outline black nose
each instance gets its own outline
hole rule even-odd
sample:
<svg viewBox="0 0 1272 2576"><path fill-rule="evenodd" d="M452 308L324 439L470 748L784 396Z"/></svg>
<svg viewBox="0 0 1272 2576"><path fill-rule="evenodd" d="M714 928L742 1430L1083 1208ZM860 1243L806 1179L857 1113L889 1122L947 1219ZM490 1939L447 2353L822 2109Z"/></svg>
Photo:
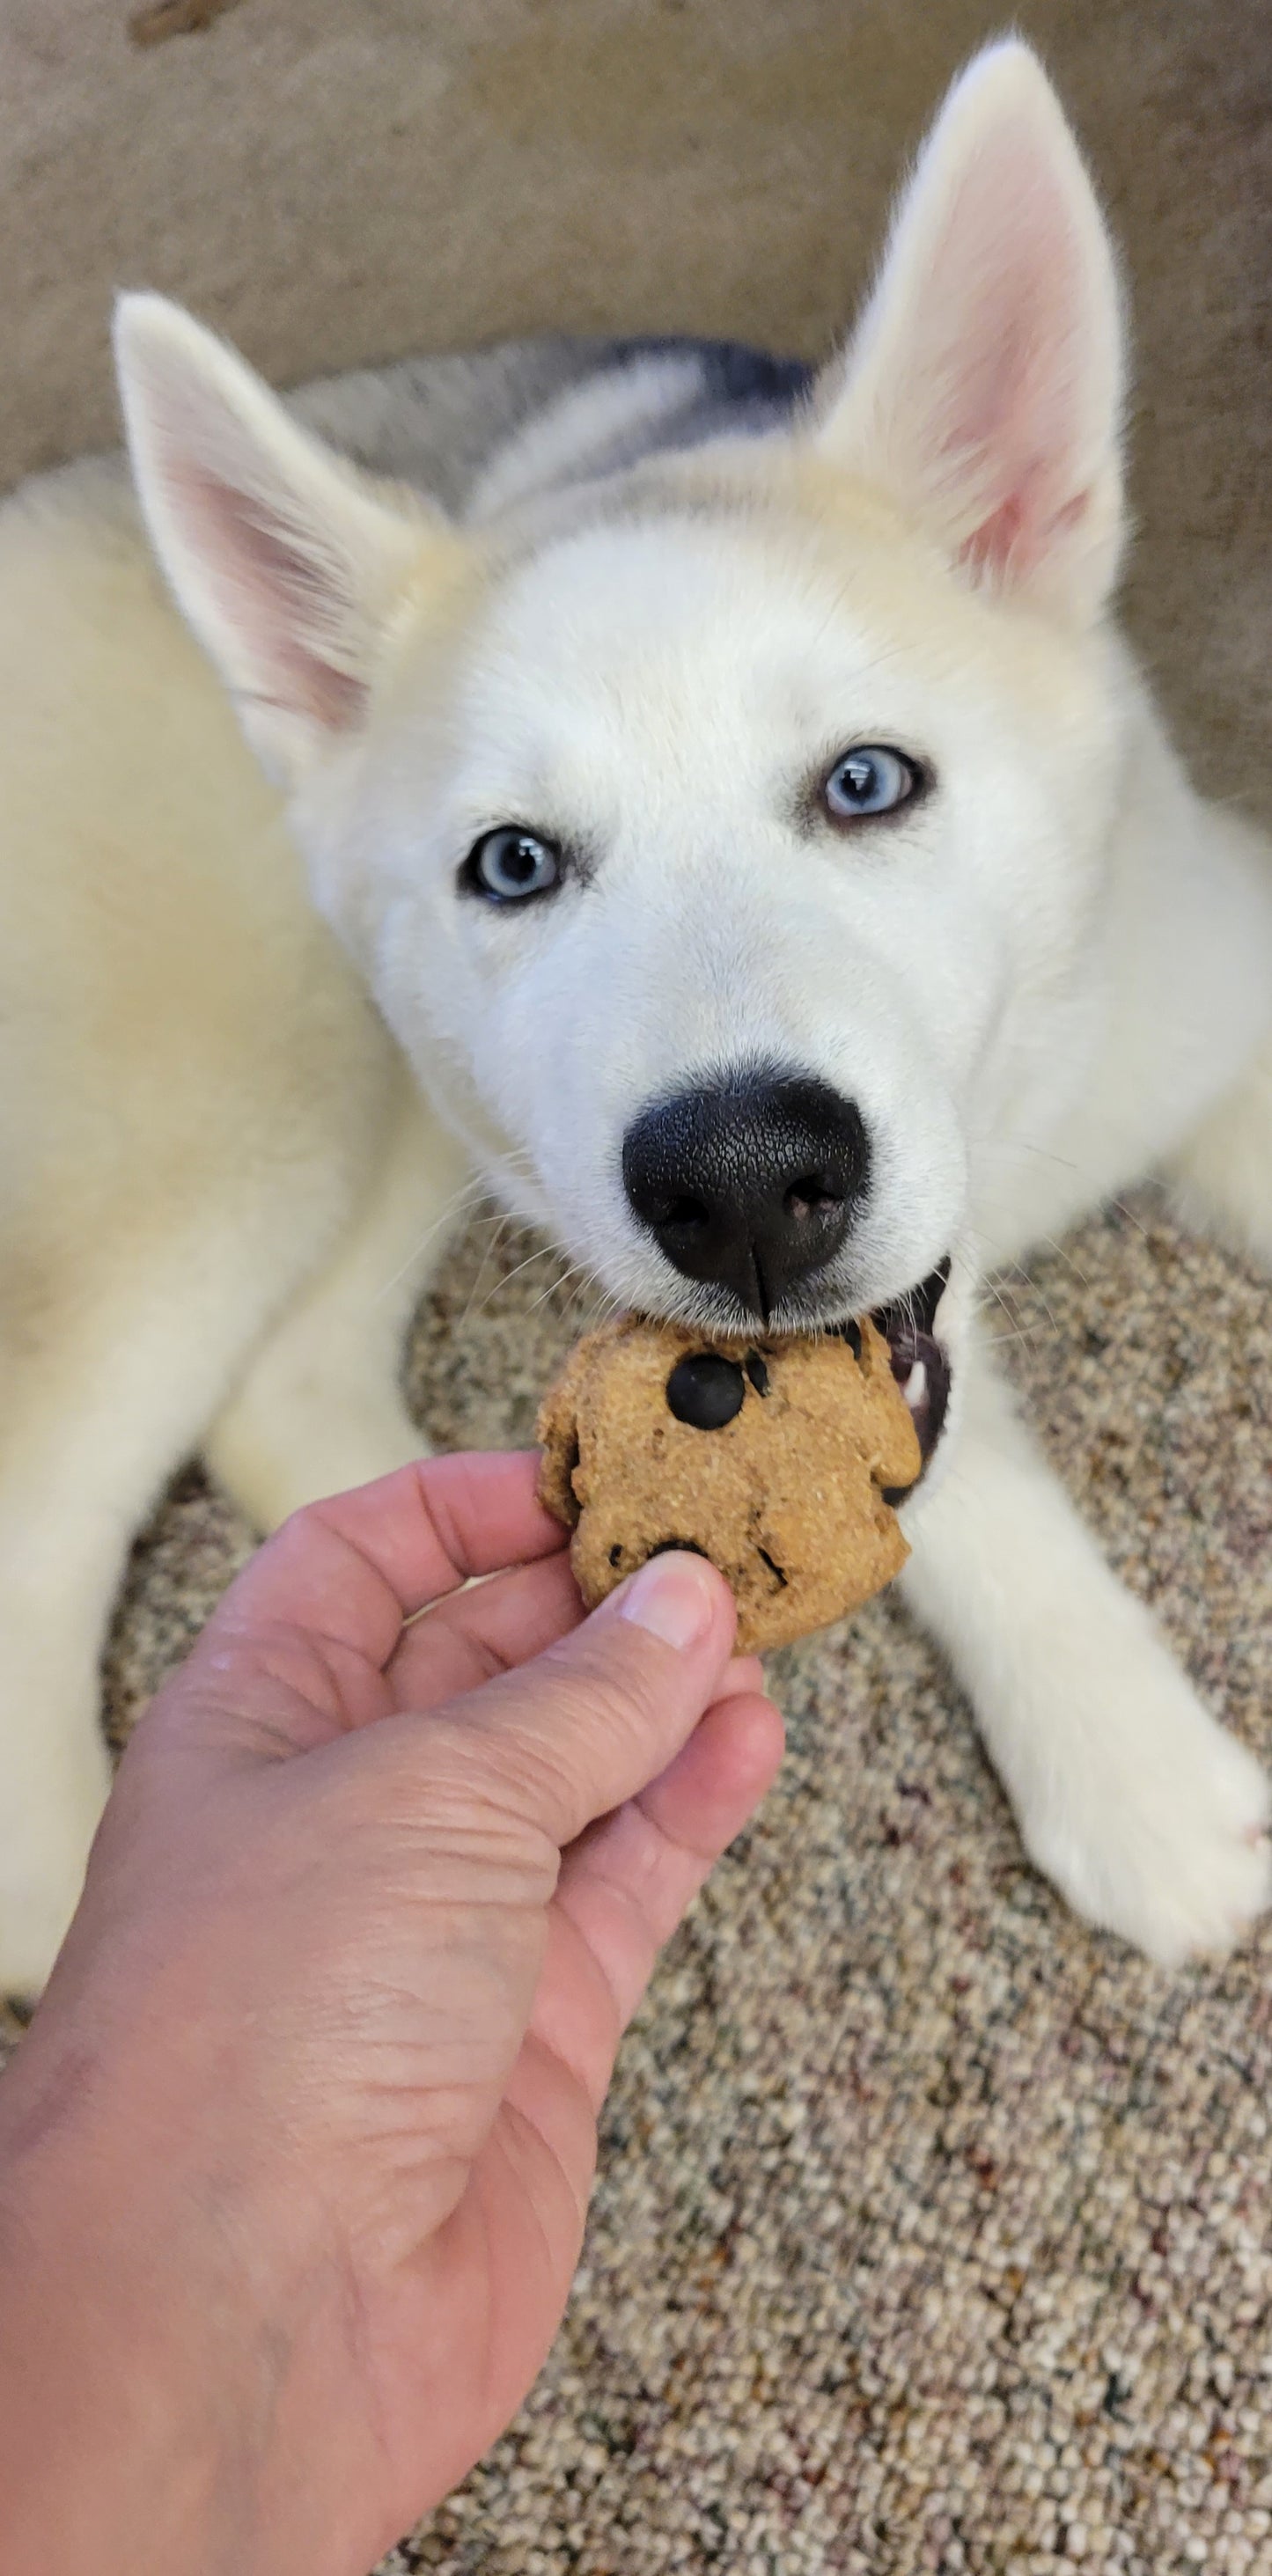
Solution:
<svg viewBox="0 0 1272 2576"><path fill-rule="evenodd" d="M731 1291L746 1313L768 1319L785 1295L832 1259L866 1193L870 1156L867 1134L857 1106L817 1079L761 1068L740 1070L708 1086L689 1090L643 1111L628 1131L623 1150L623 1180L634 1213L672 1263L687 1277Z"/></svg>

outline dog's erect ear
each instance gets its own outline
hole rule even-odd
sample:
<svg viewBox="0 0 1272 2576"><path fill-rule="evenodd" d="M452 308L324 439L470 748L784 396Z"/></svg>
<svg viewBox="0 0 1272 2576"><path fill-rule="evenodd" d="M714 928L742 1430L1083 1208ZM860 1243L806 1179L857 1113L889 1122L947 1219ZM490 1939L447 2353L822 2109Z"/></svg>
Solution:
<svg viewBox="0 0 1272 2576"><path fill-rule="evenodd" d="M819 450L889 489L978 577L1083 620L1098 615L1115 577L1122 525L1119 445L1124 341L1117 280L1102 214L1060 106L1035 56L1021 43L1007 41L981 54L954 84L898 210L881 272L846 356L828 370L819 389L814 435Z"/></svg>
<svg viewBox="0 0 1272 2576"><path fill-rule="evenodd" d="M318 754L357 729L393 611L407 589L453 572L461 541L424 505L394 504L299 426L238 356L178 307L153 294L131 294L118 305L114 341L133 473L153 545L180 607L221 674L254 749L279 783L293 786Z"/></svg>

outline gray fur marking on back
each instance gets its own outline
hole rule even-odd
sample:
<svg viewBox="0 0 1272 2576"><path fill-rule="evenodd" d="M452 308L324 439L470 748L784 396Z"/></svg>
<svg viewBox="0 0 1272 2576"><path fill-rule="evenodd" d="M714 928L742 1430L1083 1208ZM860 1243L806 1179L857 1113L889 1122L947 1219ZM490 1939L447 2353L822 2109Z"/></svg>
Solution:
<svg viewBox="0 0 1272 2576"><path fill-rule="evenodd" d="M688 449L720 434L764 434L781 428L813 382L813 369L801 361L774 357L732 342L678 338L575 338L552 336L504 342L474 352L421 358L319 380L290 397L289 406L303 422L368 471L412 485L457 514L507 442L565 397L607 377L632 379L633 415L629 429L611 432L601 456L589 459L589 472L618 472L652 454ZM651 360L697 361L697 390L688 375L686 397L653 424L642 414L638 388Z"/></svg>

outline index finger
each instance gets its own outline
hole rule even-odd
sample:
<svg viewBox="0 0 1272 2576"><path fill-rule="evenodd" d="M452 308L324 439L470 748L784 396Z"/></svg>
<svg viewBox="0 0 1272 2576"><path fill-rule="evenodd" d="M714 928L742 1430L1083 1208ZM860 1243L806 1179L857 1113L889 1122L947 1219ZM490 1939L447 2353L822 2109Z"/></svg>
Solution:
<svg viewBox="0 0 1272 2576"><path fill-rule="evenodd" d="M373 1483L298 1511L269 1541L238 1578L219 1615L239 1629L286 1626L340 1642L381 1667L390 1659L406 1618L477 1576L547 1556L565 1545L566 1533L537 1500L538 1452L456 1454L414 1462Z"/></svg>

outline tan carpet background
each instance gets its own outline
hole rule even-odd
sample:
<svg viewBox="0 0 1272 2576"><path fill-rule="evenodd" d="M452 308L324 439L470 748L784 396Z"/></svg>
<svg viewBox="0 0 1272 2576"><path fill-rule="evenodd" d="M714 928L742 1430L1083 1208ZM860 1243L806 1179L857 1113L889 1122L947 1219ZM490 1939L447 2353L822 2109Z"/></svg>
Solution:
<svg viewBox="0 0 1272 2576"><path fill-rule="evenodd" d="M559 2349L520 2421L457 2498L391 2564L461 2576L658 2576L673 2570L908 2576L919 2570L1272 2571L1272 1933L1230 1966L1167 1980L1073 1926L1027 1869L962 1707L929 1651L887 1604L780 1662L792 1750L779 1786L671 1952L619 2068L584 2265ZM104 323L113 286L147 281L184 296L277 378L534 325L709 328L814 350L846 314L877 236L894 171L961 56L999 23L979 0L245 0L202 33L137 47L122 0L11 0L0 24L0 272L6 280L0 475L111 435ZM1014 13L1047 52L1078 118L1133 269L1139 355L1135 490L1146 531L1131 590L1132 622L1210 785L1272 814L1264 746L1272 625L1268 466L1272 29L1252 0L1038 3ZM1198 1681L1242 1733L1272 1755L1272 1499L1268 1478L1272 1319L1267 1289L1224 1257L1183 1240L1148 1197L1090 1226L1005 1298L1002 1331L1062 1468L1131 1584L1153 1600ZM552 1258L480 1219L422 1315L410 1372L421 1419L438 1442L520 1439L573 1319ZM118 1725L191 1636L247 1542L191 1471L139 1550L109 1662Z"/></svg>

